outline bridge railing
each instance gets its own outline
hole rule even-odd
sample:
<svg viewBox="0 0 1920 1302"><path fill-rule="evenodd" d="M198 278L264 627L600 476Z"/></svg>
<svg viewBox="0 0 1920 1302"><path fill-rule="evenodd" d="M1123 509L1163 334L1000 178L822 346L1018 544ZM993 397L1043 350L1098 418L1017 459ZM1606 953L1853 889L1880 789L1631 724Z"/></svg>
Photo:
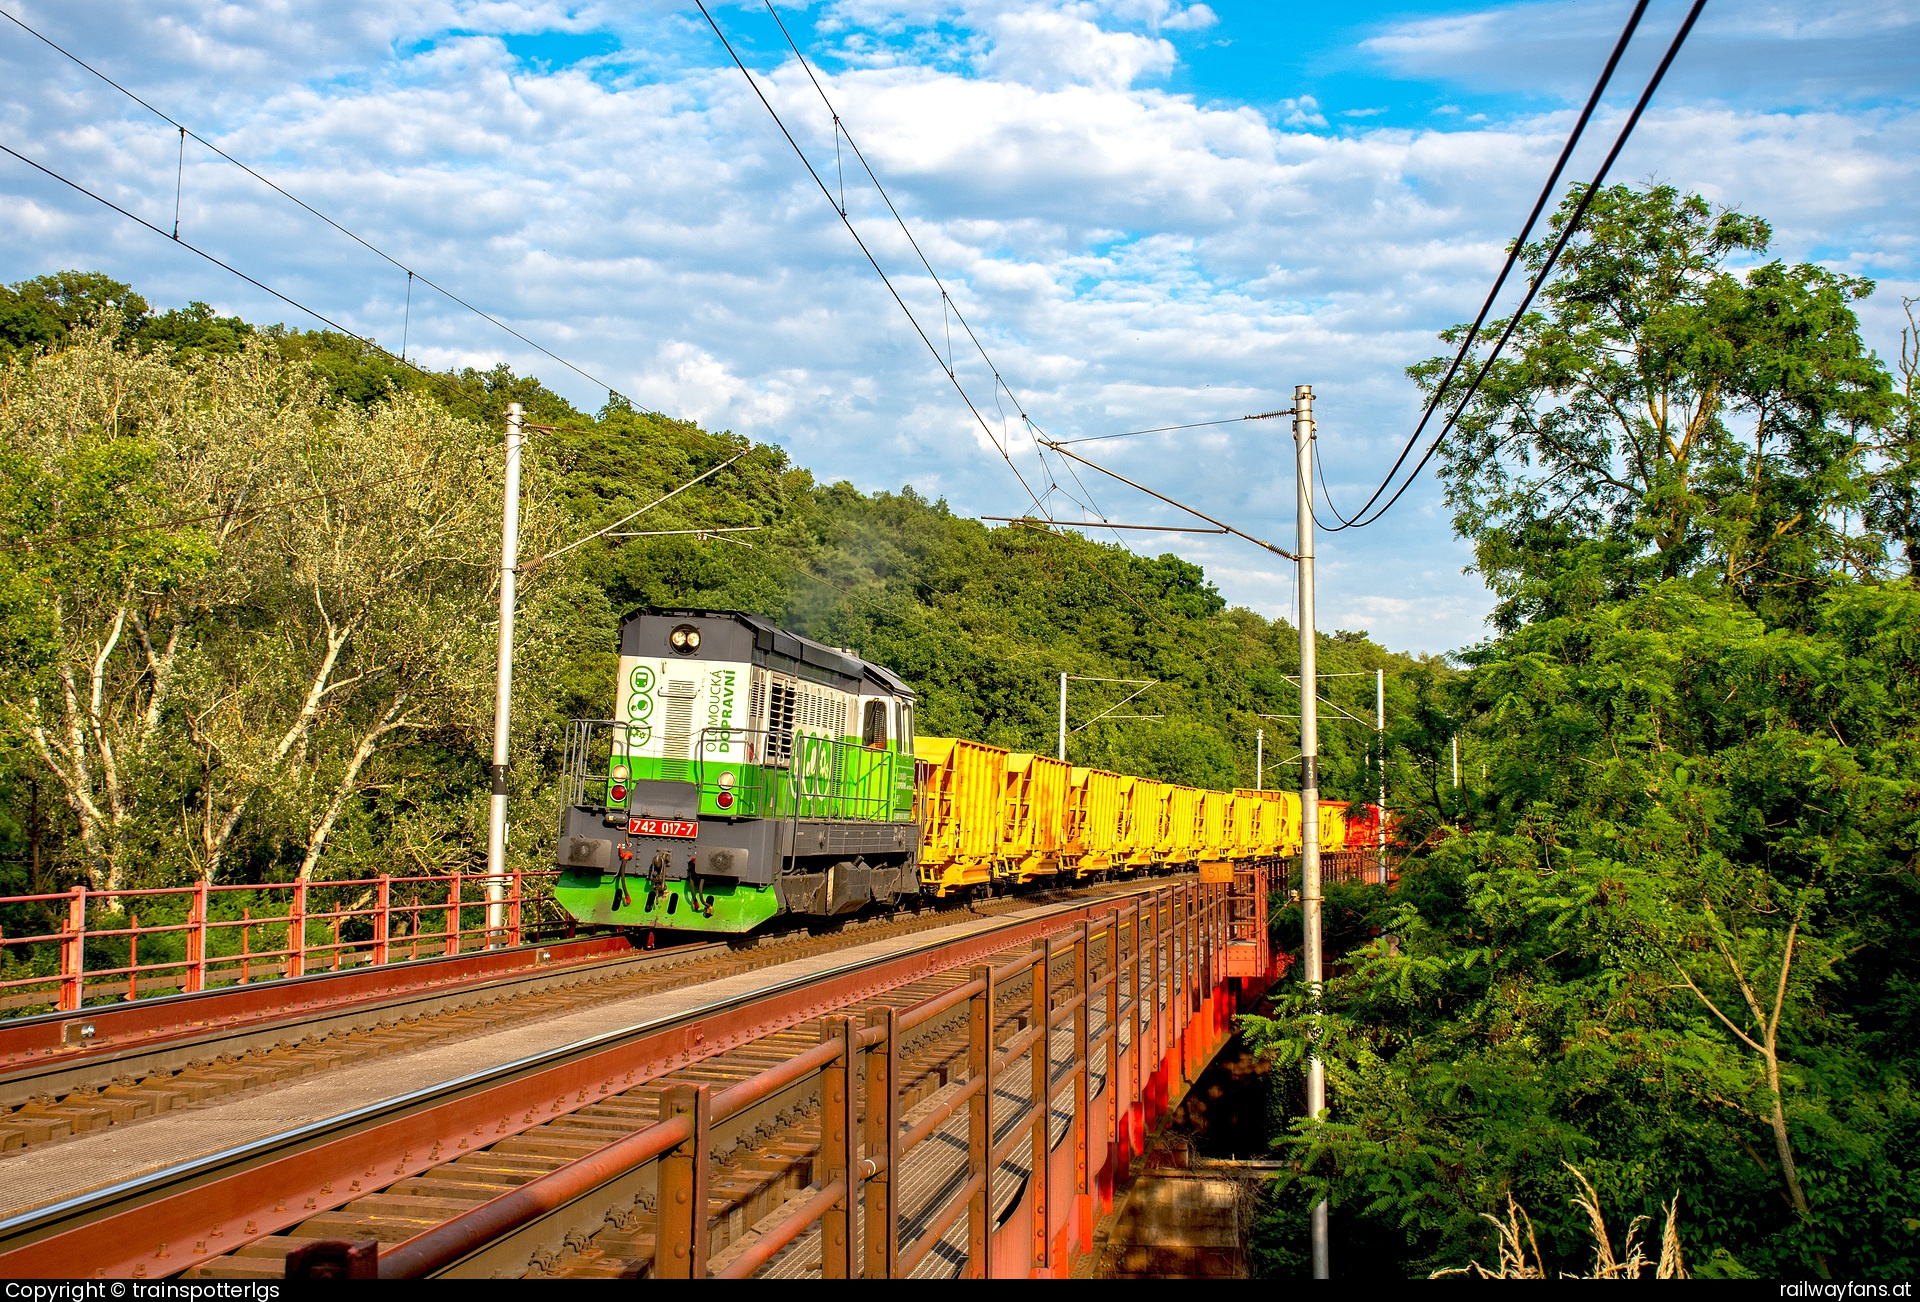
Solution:
<svg viewBox="0 0 1920 1302"><path fill-rule="evenodd" d="M781 1254L810 1234L818 1240L804 1252L826 1278L908 1278L944 1243L967 1277L1064 1272L1074 1254L1091 1246L1093 1224L1156 1116L1178 1099L1227 1035L1228 887L1191 883L1160 889L1033 944L1031 950L998 965L973 966L964 982L910 1007L823 1018L819 1044L730 1087L679 1083L664 1090L657 1123L390 1249L378 1260L381 1278L412 1278L440 1271L553 1210L653 1165L654 1278L746 1278L769 1268L789 1273ZM724 1127L805 1093L818 1100L819 1148L813 1181L787 1204L786 1214L710 1261L715 1150ZM915 1096L901 1059L941 1037L967 1046L930 1100ZM908 1181L907 1164L924 1145L953 1171ZM1062 965L1072 974L1058 985L1053 972Z"/></svg>
<svg viewBox="0 0 1920 1302"><path fill-rule="evenodd" d="M518 944L533 934L555 934L570 925L550 897L551 871L390 876L251 885L197 883L192 886L106 890L77 886L65 891L0 898L0 1018L114 1002ZM503 925L488 926L489 886L504 887Z"/></svg>

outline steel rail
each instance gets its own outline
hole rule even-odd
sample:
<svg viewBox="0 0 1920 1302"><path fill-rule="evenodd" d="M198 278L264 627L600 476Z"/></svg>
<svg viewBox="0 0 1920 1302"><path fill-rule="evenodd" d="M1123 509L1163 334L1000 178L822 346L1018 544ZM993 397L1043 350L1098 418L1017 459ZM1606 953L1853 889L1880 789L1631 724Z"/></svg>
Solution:
<svg viewBox="0 0 1920 1302"><path fill-rule="evenodd" d="M1076 917L1110 907L1117 898L1161 888L1158 882L991 925L964 937L932 938L899 952L852 961L502 1064L0 1220L0 1277L146 1277L174 1273L360 1197L362 1180L380 1187L447 1161L443 1154L493 1143L680 1067L870 995L1072 925Z"/></svg>
<svg viewBox="0 0 1920 1302"><path fill-rule="evenodd" d="M43 1093L60 1094L119 1076L172 1072L212 1055L278 1044L296 1029L300 1035L331 1034L382 1018L434 1013L505 992L536 993L601 975L662 966L726 949L725 944L695 945L655 951L634 951L623 937L591 937L573 941L433 958L141 1000L137 1002L0 1023L0 1059L12 1063L0 1075L0 1107L15 1106ZM77 1046L66 1046L67 1027L93 1029Z"/></svg>
<svg viewBox="0 0 1920 1302"><path fill-rule="evenodd" d="M380 1258L381 1278L411 1278L443 1272L495 1239L568 1204L688 1142L690 1133L683 1118L672 1118L616 1142L622 1154L608 1159L606 1148L590 1154L408 1240ZM853 1029L846 1047L831 1038L710 1098L707 1124L719 1126L841 1060L845 1053L862 1051L883 1039L880 1027ZM842 1179L833 1198L818 1196L768 1234L780 1237L781 1247L803 1232L848 1191ZM1002 1050L987 1072L957 1095L965 1100L1021 1057L1019 1050ZM1025 954L994 969L996 981L1026 972L1033 959ZM1084 916L1089 909L1118 908L1112 896L1092 904L1068 907L1062 912ZM952 1007L953 990L914 1006ZM962 982L958 989L978 994L983 985L978 979ZM869 1160L863 1179L879 1174L886 1166ZM937 1112L944 1121L958 1103L952 1100ZM1147 887L1130 895L1157 893L1165 887ZM1043 934L1036 943L1052 947L1053 937ZM904 1138L897 1151L904 1151L913 1142ZM916 1026L928 1020L924 1015L913 1020ZM919 1136L922 1127L915 1127L908 1135Z"/></svg>

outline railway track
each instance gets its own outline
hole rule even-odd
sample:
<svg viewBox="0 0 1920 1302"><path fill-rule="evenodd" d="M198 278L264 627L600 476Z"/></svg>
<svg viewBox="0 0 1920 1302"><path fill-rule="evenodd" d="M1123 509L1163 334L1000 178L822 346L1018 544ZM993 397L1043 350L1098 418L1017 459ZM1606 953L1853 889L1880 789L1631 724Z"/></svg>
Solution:
<svg viewBox="0 0 1920 1302"><path fill-rule="evenodd" d="M319 1240L376 1240L388 1258L382 1269L414 1273L425 1240L459 1226L458 1273L623 1278L657 1271L659 1163L643 1160L603 1181L594 1172L658 1133L690 1090L731 1100L707 1137L716 1166L701 1182L708 1212L701 1251L720 1270L744 1260L756 1270L790 1273L822 1260L819 1227L768 1246L775 1223L818 1200L834 1133L825 1078L807 1071L768 1086L786 1065L819 1057L822 1040L856 1022L913 1027L895 1041L890 1110L929 1135L956 1123L952 1096L980 1076L979 999L953 996L982 970L1014 965L991 993L987 1043L1009 1054L1066 1035L1084 1081L1109 1079L1087 1052L1088 1033L1111 1040L1110 1056L1138 1043L1140 1016L1157 1017L1157 997L1142 1014L1141 894L1154 891L1150 990L1158 991L1160 969L1199 972L1201 933L1174 926L1183 889L1125 884L1105 886L1065 905L1008 900L961 930L915 946L912 933L953 923L952 913L895 920L833 936L793 937L747 951L710 947L605 981L586 980L510 1003L515 1024L553 1018L555 1003L605 1000L616 981L628 984L620 999L676 996L682 1006L650 1021L425 1086L9 1216L0 1226L0 1273L31 1274L55 1265L123 1277L266 1278L284 1275L288 1253ZM1041 960L1022 959L1039 937L1133 908L1132 975L1122 973L1119 922ZM409 1033L445 1040L488 1012L456 1009L418 1019ZM530 1198L540 1206L496 1236L473 1229L474 1220ZM1072 1011L1076 1032L1033 1029L1041 1006ZM548 1187L590 1177L590 1191L568 1199ZM0 1189L9 1181L10 1157L0 1161ZM915 1113L947 1108L929 1123Z"/></svg>
<svg viewBox="0 0 1920 1302"><path fill-rule="evenodd" d="M321 997L283 1017L208 1012L197 1034L168 1036L160 1043L102 1044L92 1053L23 1052L0 1073L0 1188L7 1156L20 1149L143 1120L190 1105L207 1106L316 1075L554 1016L588 1005L616 1002L723 978L857 944L947 925L970 910L954 907L851 922L829 931L776 933L747 943L692 943L655 951L608 953L550 970L541 966L508 977L456 984L452 990L430 983L388 997L347 1000L342 1008ZM1046 895L992 899L972 906L975 916L994 916L1050 899L1073 898L1084 891L1055 891ZM34 1019L55 1036L54 1024L94 1028L114 1008ZM178 1007L229 1002L248 990L230 989L166 1001ZM307 977L300 987L322 987L342 976ZM271 998L276 983L261 983L252 990ZM31 1039L30 1027L18 1027L10 1028L17 1039ZM348 979L379 975L364 969Z"/></svg>

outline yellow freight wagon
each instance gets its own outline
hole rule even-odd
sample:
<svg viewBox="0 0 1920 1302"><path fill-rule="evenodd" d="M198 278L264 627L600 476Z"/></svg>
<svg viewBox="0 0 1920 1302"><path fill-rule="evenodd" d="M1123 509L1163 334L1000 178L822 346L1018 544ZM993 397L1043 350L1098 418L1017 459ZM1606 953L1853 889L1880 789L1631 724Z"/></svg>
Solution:
<svg viewBox="0 0 1920 1302"><path fill-rule="evenodd" d="M1172 788L1158 780L1142 778L1131 779L1129 823L1130 831L1125 860L1126 866L1135 870L1148 869L1164 861L1163 847L1166 838L1165 831Z"/></svg>
<svg viewBox="0 0 1920 1302"><path fill-rule="evenodd" d="M1196 829L1196 858L1201 861L1224 861L1232 856L1232 832L1229 810L1230 797L1225 791L1205 790L1201 792Z"/></svg>
<svg viewBox="0 0 1920 1302"><path fill-rule="evenodd" d="M1001 853L1004 872L1013 882L1024 883L1057 872L1066 839L1067 800L1071 766L1047 756L1018 752L1008 755L1006 762Z"/></svg>
<svg viewBox="0 0 1920 1302"><path fill-rule="evenodd" d="M1120 775L1108 771L1074 766L1070 776L1066 845L1062 858L1063 867L1082 878L1105 875L1113 867L1119 836L1121 817Z"/></svg>
<svg viewBox="0 0 1920 1302"><path fill-rule="evenodd" d="M1271 831L1276 822L1272 814L1273 804L1267 792L1236 788L1229 804L1232 833L1233 856L1237 858L1258 858L1273 854L1272 843L1276 839Z"/></svg>
<svg viewBox="0 0 1920 1302"><path fill-rule="evenodd" d="M914 742L921 778L919 794L922 832L920 870L923 887L937 898L968 888L989 886L1000 855L1008 751L968 740L922 736Z"/></svg>
<svg viewBox="0 0 1920 1302"><path fill-rule="evenodd" d="M1321 801L1318 806L1319 836L1319 849L1323 852L1339 851L1346 848L1346 823L1345 814L1350 802L1342 801Z"/></svg>
<svg viewBox="0 0 1920 1302"><path fill-rule="evenodd" d="M1303 839L1302 824L1302 804L1298 792L1276 792L1280 823L1276 853L1283 857L1296 856L1302 852Z"/></svg>
<svg viewBox="0 0 1920 1302"><path fill-rule="evenodd" d="M1190 787L1173 786L1170 790L1160 845L1160 863L1187 865L1197 860L1196 848L1201 810L1201 792Z"/></svg>

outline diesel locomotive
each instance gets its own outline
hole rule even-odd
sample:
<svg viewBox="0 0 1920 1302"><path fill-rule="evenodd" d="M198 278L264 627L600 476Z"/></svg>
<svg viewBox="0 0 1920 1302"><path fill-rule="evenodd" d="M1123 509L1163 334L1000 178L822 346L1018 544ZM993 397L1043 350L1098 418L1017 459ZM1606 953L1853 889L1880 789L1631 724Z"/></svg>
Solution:
<svg viewBox="0 0 1920 1302"><path fill-rule="evenodd" d="M622 623L614 718L574 721L568 735L556 899L579 921L665 929L746 932L782 913L830 917L918 895L919 827L915 817L914 692L892 671L745 613L646 609Z"/></svg>

